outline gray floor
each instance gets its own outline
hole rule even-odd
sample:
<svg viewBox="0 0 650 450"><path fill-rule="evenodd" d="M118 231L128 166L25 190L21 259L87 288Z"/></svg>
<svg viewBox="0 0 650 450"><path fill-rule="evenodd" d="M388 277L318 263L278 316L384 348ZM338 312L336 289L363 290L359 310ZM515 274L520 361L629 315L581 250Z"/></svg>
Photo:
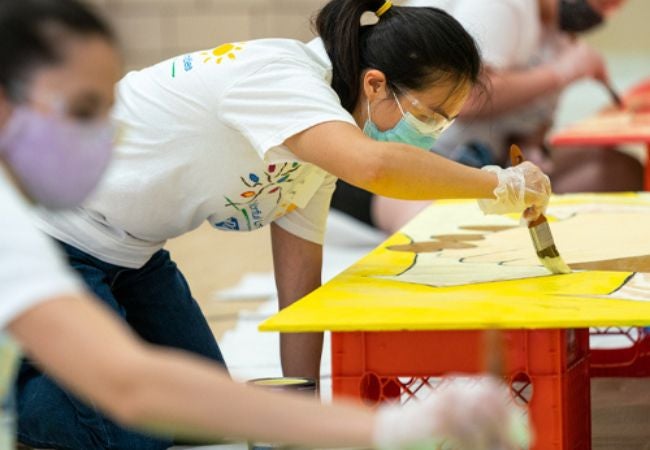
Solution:
<svg viewBox="0 0 650 450"><path fill-rule="evenodd" d="M634 379L622 379L605 378L592 380L592 424L593 450L650 450L650 379L646 378Z"/></svg>

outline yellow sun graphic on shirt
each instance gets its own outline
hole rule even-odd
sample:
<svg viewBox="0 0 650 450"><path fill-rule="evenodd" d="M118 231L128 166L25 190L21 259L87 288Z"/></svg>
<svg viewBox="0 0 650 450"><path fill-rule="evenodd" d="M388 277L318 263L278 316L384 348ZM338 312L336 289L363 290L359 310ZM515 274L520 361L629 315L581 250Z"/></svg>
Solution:
<svg viewBox="0 0 650 450"><path fill-rule="evenodd" d="M211 62L214 57L215 64L221 64L225 57L232 60L236 60L236 52L242 50L242 47L236 44L228 43L229 44L224 44L209 51L204 51L199 54L202 56L204 56L203 63L207 63Z"/></svg>

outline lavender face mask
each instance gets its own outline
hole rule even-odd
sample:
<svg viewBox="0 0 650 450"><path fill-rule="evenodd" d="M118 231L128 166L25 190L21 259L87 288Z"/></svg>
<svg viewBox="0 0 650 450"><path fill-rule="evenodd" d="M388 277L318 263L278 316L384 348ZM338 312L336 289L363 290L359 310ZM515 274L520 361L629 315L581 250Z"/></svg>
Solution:
<svg viewBox="0 0 650 450"><path fill-rule="evenodd" d="M109 162L112 150L113 135L111 126L108 121L89 123L81 123L66 119L54 114L50 115L39 112L29 107L19 106L14 111L4 129L0 130L0 158L4 160L24 191L35 201L49 209L64 209L80 205L97 185Z"/></svg>

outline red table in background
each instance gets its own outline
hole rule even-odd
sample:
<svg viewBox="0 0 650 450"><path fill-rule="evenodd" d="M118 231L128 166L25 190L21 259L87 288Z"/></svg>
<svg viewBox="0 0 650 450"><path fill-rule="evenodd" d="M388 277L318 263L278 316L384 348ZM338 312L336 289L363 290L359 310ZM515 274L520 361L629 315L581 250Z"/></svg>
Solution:
<svg viewBox="0 0 650 450"><path fill-rule="evenodd" d="M589 145L614 146L627 143L642 144L646 146L646 161L644 175L644 189L650 192L650 78L626 92L622 99L626 106L625 110L608 109L568 127L551 137L550 142L553 146L585 146Z"/></svg>

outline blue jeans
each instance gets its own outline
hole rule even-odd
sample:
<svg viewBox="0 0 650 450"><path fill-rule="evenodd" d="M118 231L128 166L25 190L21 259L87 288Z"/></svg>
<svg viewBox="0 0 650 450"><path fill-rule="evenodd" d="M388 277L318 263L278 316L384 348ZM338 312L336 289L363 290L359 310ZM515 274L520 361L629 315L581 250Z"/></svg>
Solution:
<svg viewBox="0 0 650 450"><path fill-rule="evenodd" d="M192 297L188 284L166 250L158 251L141 269L130 269L106 263L66 244L61 244L68 257L69 262L99 299L129 324L131 328L145 340L154 344L186 350L225 365L221 352L210 328L197 303ZM154 450L165 449L174 444L172 439L161 439L125 429L63 389L33 366L29 361L24 361L20 369L17 384L18 439L21 443L40 448L74 450Z"/></svg>

